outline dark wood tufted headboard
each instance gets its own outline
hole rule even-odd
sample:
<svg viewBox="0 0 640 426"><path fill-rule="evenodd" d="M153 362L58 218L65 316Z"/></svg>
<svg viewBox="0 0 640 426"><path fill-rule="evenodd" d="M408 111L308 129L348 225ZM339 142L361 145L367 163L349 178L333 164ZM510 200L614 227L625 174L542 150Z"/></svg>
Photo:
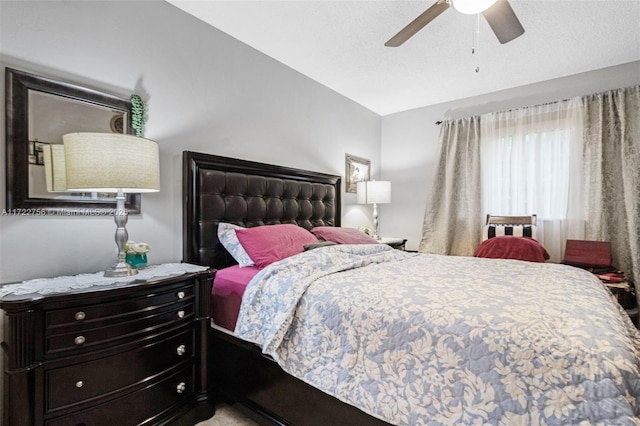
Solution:
<svg viewBox="0 0 640 426"><path fill-rule="evenodd" d="M341 210L340 194L341 184L340 176L326 174L188 151L183 151L183 261L212 267L218 269L235 264L234 260L219 242L217 236L218 223L227 222L247 227L285 223L295 224L308 229L317 226L340 226Z"/></svg>

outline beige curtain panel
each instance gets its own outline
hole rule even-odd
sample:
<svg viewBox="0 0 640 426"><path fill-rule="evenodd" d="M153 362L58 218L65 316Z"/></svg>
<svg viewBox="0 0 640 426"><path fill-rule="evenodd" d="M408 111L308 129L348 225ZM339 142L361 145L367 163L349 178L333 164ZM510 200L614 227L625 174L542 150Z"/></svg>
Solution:
<svg viewBox="0 0 640 426"><path fill-rule="evenodd" d="M440 136L441 146L440 159L431 198L427 206L419 251L428 253L472 256L480 242L483 219L481 215L480 140L480 120L478 116L459 120L443 122Z"/></svg>
<svg viewBox="0 0 640 426"><path fill-rule="evenodd" d="M582 98L585 111L584 150L586 206L586 239L610 241L615 266L624 271L633 282L640 285L640 86L609 91L588 96Z"/></svg>

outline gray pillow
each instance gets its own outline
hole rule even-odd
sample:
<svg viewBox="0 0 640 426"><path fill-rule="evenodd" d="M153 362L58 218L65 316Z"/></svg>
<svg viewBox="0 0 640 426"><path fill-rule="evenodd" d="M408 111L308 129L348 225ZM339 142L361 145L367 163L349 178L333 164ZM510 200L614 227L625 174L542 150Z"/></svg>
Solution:
<svg viewBox="0 0 640 426"><path fill-rule="evenodd" d="M319 241L315 243L307 244L303 245L304 250L306 251L321 247L336 245L336 243L331 241Z"/></svg>

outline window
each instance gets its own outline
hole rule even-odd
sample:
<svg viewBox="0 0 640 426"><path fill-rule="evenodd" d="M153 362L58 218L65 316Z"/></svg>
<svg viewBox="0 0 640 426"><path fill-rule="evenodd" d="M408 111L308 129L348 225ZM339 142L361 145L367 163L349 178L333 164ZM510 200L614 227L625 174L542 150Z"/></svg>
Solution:
<svg viewBox="0 0 640 426"><path fill-rule="evenodd" d="M483 211L495 215L523 215L538 214L539 239L555 261L560 261L575 210L580 208L576 203L575 191L581 186L581 151L582 143L580 115L573 100L485 115L481 116L481 163Z"/></svg>

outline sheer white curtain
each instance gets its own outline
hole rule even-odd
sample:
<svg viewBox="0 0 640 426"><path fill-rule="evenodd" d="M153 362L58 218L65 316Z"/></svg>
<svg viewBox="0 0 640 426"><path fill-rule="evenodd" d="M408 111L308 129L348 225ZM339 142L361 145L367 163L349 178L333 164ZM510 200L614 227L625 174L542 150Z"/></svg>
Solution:
<svg viewBox="0 0 640 426"><path fill-rule="evenodd" d="M582 104L579 97L570 100L507 111L482 115L480 121L482 192L483 217L488 213L496 215L538 215L538 240L548 251L552 261L560 261L564 253L566 239L584 239L585 213L582 186L583 173L582 160L583 141Z"/></svg>

